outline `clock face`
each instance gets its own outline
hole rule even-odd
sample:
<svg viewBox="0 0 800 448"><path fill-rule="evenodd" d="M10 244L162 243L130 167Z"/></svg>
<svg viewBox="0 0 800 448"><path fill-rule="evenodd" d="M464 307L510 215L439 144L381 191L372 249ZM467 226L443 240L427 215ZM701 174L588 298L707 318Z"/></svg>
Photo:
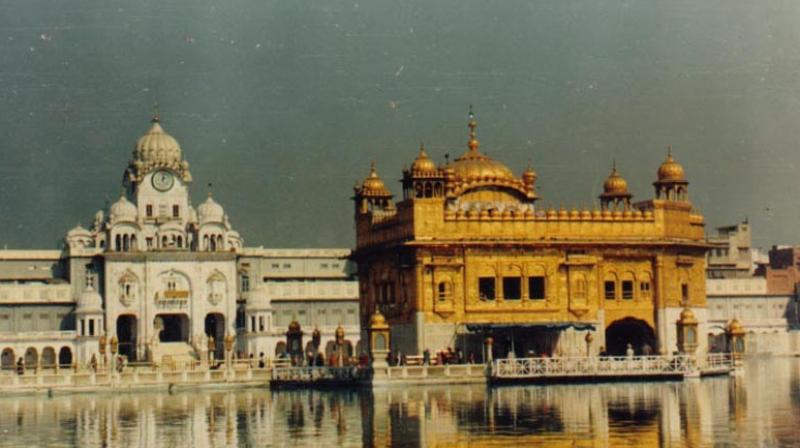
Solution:
<svg viewBox="0 0 800 448"><path fill-rule="evenodd" d="M159 191L164 192L171 189L174 183L174 176L169 171L163 170L159 170L154 173L152 177L152 184L155 189Z"/></svg>

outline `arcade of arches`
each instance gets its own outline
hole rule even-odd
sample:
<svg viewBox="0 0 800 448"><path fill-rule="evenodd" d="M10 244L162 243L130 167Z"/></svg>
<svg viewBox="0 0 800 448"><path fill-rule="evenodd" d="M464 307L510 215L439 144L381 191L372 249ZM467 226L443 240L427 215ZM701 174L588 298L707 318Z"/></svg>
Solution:
<svg viewBox="0 0 800 448"><path fill-rule="evenodd" d="M22 352L15 352L14 348L6 347L0 353L0 369L5 370L10 370L16 368L17 364L21 359L27 369L32 369L37 367L48 368L53 368L57 365L62 366L70 366L73 361L73 353L70 347L58 347L47 346L38 351L36 347L28 347Z"/></svg>

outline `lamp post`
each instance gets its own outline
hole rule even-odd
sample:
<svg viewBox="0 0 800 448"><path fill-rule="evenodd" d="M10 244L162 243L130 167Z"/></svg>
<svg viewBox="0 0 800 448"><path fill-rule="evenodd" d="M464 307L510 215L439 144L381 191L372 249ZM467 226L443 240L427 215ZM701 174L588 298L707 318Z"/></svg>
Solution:
<svg viewBox="0 0 800 448"><path fill-rule="evenodd" d="M116 355L118 351L118 340L116 336L112 336L110 340L109 346L112 357L112 369L116 370Z"/></svg>
<svg viewBox="0 0 800 448"><path fill-rule="evenodd" d="M107 339L105 335L101 335L101 336L98 341L99 347L99 352L103 361L104 368L107 362L106 355L106 349Z"/></svg>
<svg viewBox="0 0 800 448"><path fill-rule="evenodd" d="M591 356L591 346L594 339L593 332L591 331L587 331L587 332L584 339L586 344L586 356L589 357Z"/></svg>
<svg viewBox="0 0 800 448"><path fill-rule="evenodd" d="M226 358L229 364L229 366L232 361L232 354L235 338L234 336L229 334L230 335L225 336L224 340L224 344L226 353Z"/></svg>
<svg viewBox="0 0 800 448"><path fill-rule="evenodd" d="M209 364L213 365L215 360L216 347L216 343L213 337L214 336L208 336L207 342L208 360Z"/></svg>

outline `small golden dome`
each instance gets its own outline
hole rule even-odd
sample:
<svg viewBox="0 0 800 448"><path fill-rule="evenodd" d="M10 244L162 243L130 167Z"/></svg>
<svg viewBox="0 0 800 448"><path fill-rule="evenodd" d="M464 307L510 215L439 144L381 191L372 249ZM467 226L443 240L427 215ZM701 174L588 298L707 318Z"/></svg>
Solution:
<svg viewBox="0 0 800 448"><path fill-rule="evenodd" d="M672 182L676 181L680 182L685 181L685 176L683 167L672 158L671 147L668 150L668 154L666 159L659 167L657 175L658 181L663 182Z"/></svg>
<svg viewBox="0 0 800 448"><path fill-rule="evenodd" d="M369 324L369 328L383 328L387 327L387 323L383 315L376 309L375 313L371 316Z"/></svg>
<svg viewBox="0 0 800 448"><path fill-rule="evenodd" d="M537 178L537 174L533 169L530 163L529 162L528 166L524 172L523 171L522 178L523 182L527 185L531 185L534 184Z"/></svg>
<svg viewBox="0 0 800 448"><path fill-rule="evenodd" d="M370 174L365 179L362 184L362 194L374 196L391 196L391 194L386 187L384 183L377 174L374 160L371 164Z"/></svg>
<svg viewBox="0 0 800 448"><path fill-rule="evenodd" d="M680 316L680 322L684 324L690 324L697 323L697 321L695 315L691 309L689 308L684 308L681 313Z"/></svg>
<svg viewBox="0 0 800 448"><path fill-rule="evenodd" d="M733 334L742 334L744 333L744 329L742 325L738 319L737 318L733 318L728 325L727 328L728 333Z"/></svg>
<svg viewBox="0 0 800 448"><path fill-rule="evenodd" d="M607 197L616 196L628 196L629 194L627 181L619 175L614 162L614 165L612 171L604 183L603 188L604 192L603 195Z"/></svg>
<svg viewBox="0 0 800 448"><path fill-rule="evenodd" d="M437 168L435 163L428 155L425 150L423 145L421 143L418 155L414 161L411 166L411 172L414 174L432 174L436 172Z"/></svg>

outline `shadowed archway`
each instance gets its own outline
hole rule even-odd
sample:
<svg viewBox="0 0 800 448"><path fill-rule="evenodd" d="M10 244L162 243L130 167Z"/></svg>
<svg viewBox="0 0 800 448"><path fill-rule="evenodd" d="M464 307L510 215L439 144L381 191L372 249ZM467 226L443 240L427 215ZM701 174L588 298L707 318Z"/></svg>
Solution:
<svg viewBox="0 0 800 448"><path fill-rule="evenodd" d="M646 321L630 317L614 321L606 330L606 349L609 355L616 356L622 356L626 355L627 345L631 343L636 355L641 355L649 349L652 354L655 354L656 342L655 334L653 329Z"/></svg>

